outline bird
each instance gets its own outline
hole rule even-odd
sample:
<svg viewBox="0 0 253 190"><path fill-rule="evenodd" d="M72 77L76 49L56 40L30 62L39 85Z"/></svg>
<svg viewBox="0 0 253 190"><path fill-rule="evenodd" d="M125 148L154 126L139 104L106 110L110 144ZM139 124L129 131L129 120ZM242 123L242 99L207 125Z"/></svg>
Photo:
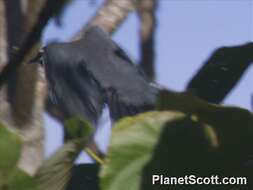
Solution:
<svg viewBox="0 0 253 190"><path fill-rule="evenodd" d="M54 42L44 47L31 62L39 62L44 67L48 86L49 95L48 100L60 110L65 118L70 118L75 116L79 116L88 120L96 129L98 120L105 105L109 107L111 121L116 122L120 119L127 116L133 116L140 113L155 110L166 110L179 111L184 113L188 116L194 116L198 122L206 123L213 127L218 136L221 149L230 154L229 163L236 164L252 153L250 148L242 149L242 147L248 147L252 145L253 124L253 118L252 113L245 109L235 107L218 105L217 103L221 101L237 82L252 60L248 52L252 44L248 44L236 47L227 47L216 50L207 63L197 74L188 85L187 91L183 92L176 92L161 85L155 82L150 82L143 72L111 38L103 29L96 27L90 27L81 39L71 42ZM214 79L218 81L215 84L211 89L212 93L206 95L207 91L205 85L210 86L209 82ZM241 55L238 61L242 60L243 66L234 62L233 56L239 55ZM219 73L229 70L225 75L214 75L217 69ZM226 86L223 92L221 86ZM225 65L226 69L221 69Z"/></svg>
<svg viewBox="0 0 253 190"><path fill-rule="evenodd" d="M149 110L154 109L155 99L158 89L149 83L144 73L131 61L123 50L114 42L110 38L103 30L98 27L91 27L85 34L83 38L77 41L65 43L54 42L43 48L30 63L39 62L44 68L48 86L49 101L60 110L64 118L69 118L75 116L80 116L86 119L95 126L105 104L109 104L111 118L115 121L125 116L132 115Z"/></svg>

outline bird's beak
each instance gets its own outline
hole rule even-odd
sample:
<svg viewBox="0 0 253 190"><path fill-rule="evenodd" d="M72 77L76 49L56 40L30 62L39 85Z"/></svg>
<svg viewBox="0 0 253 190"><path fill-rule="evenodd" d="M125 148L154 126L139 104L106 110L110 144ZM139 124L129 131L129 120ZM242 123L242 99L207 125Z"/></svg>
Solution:
<svg viewBox="0 0 253 190"><path fill-rule="evenodd" d="M40 49L37 55L28 62L28 64L31 64L38 63L43 66L44 64L44 57L43 59L44 50L42 49Z"/></svg>

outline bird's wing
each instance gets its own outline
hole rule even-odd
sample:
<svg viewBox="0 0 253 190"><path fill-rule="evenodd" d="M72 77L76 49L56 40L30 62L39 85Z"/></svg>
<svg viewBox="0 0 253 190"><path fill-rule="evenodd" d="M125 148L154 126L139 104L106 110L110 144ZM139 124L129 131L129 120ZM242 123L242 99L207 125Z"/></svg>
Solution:
<svg viewBox="0 0 253 190"><path fill-rule="evenodd" d="M89 74L89 73L84 70L80 70L79 64L84 64L84 59L82 56L81 49L78 48L74 42L74 44L70 43L67 44L61 43L52 45L45 48L45 63L46 77L48 81L50 98L53 103L61 110L66 118L75 116L79 116L89 120L93 124L95 125L102 111L104 103L104 98L101 89Z"/></svg>
<svg viewBox="0 0 253 190"><path fill-rule="evenodd" d="M105 92L107 98L107 102L109 106L111 115L114 120L116 120L124 116L132 115L151 109L155 103L155 98L157 91L154 87L150 85L148 81L137 67L130 59L122 49L114 42L110 38L107 34L97 27L94 27L87 31L82 42L86 60L85 68L93 77Z"/></svg>

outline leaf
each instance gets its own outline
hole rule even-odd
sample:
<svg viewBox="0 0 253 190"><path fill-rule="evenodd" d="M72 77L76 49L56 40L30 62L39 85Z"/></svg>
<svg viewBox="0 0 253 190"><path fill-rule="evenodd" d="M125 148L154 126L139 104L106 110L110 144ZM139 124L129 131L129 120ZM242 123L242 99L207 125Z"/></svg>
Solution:
<svg viewBox="0 0 253 190"><path fill-rule="evenodd" d="M52 190L64 190L71 176L71 171L73 164L75 160L79 154L83 149L85 145L93 131L89 124L83 120L79 118L73 118L66 122L69 128L73 126L73 132L71 129L71 134L73 138L66 143L47 160L45 161L39 169L36 175L36 179L38 182L40 189L45 190L43 189Z"/></svg>
<svg viewBox="0 0 253 190"><path fill-rule="evenodd" d="M102 167L100 175L102 190L130 190L128 189L135 190L140 189L143 184L141 183L143 175L143 180L146 181L146 174L150 172L143 173L143 170L156 153L158 158L168 158L173 157L173 160L162 160L162 162L155 162L156 167L150 167L153 168L163 168L168 171L173 171L175 175L176 167L182 165L181 168L186 165L190 168L192 167L188 163L194 163L196 168L192 169L201 169L202 165L192 159L199 156L198 162L200 158L209 158L209 151L216 149L215 144L212 139L205 127L195 122L183 113L177 112L149 112L132 117L129 117L122 120L115 125L112 132L112 137L106 162ZM177 162L177 160L183 160L179 156L190 158L185 164L181 162ZM157 143L162 147L163 151L156 151ZM159 140L161 135L163 139L168 139L167 141Z"/></svg>
<svg viewBox="0 0 253 190"><path fill-rule="evenodd" d="M216 103L220 103L233 88L253 61L253 43L249 43L238 46L224 47L217 49L200 69L194 77L192 78L187 87L187 90L191 91L197 96L209 102Z"/></svg>
<svg viewBox="0 0 253 190"><path fill-rule="evenodd" d="M179 92L176 92L163 89L165 90L159 90L158 96L157 97L156 108L159 110L170 110L179 111L184 113L191 114L197 112L200 108L204 107L209 104L204 101L196 97L184 92L183 93Z"/></svg>
<svg viewBox="0 0 253 190"><path fill-rule="evenodd" d="M157 109L162 110L170 110L181 111L187 114L194 114L197 120L204 123L208 124L210 126L216 131L221 150L224 158L229 158L226 163L231 166L232 163L237 164L251 155L253 155L252 147L253 145L253 117L252 113L247 110L238 107L226 106L220 106L215 104L211 104L198 98L185 93L177 93L165 90L161 90L158 96Z"/></svg>
<svg viewBox="0 0 253 190"><path fill-rule="evenodd" d="M193 175L198 176L210 176L214 174L221 175L224 170L220 170L221 163L219 159L217 159L217 154L219 146L216 135L212 128L203 124L191 120L191 118L187 117L168 123L162 131L159 141L155 147L150 160L145 166L142 172L141 189L143 190L168 189L168 186L152 185L152 175L159 175L177 177ZM214 188L212 187L207 187L191 185L189 189L200 190L204 189L206 190ZM174 187L171 189L179 190L184 189L179 185Z"/></svg>
<svg viewBox="0 0 253 190"><path fill-rule="evenodd" d="M21 141L19 137L15 132L11 131L4 126L4 125L0 123L0 179L2 174L3 175L4 175L8 173L16 166L17 162L19 159L21 151Z"/></svg>
<svg viewBox="0 0 253 190"><path fill-rule="evenodd" d="M252 113L245 109L237 107L227 106L222 106L214 104L211 104L196 97L190 95L186 93L179 93L173 92L166 90L161 90L159 93L157 103L157 110L170 110L181 111L187 114L192 114L196 115L197 119L203 122L211 125L217 131L219 136L223 138L225 144L230 144L232 140L234 145L235 143L242 140L240 138L248 137L253 135L253 117Z"/></svg>
<svg viewBox="0 0 253 190"><path fill-rule="evenodd" d="M12 172L12 173L10 178L7 183L8 183L8 190L37 190L37 184L34 178L23 171L17 168Z"/></svg>
<svg viewBox="0 0 253 190"><path fill-rule="evenodd" d="M66 135L66 139L73 139L86 137L87 133L89 134L91 131L89 123L80 117L72 117L64 122L64 126Z"/></svg>

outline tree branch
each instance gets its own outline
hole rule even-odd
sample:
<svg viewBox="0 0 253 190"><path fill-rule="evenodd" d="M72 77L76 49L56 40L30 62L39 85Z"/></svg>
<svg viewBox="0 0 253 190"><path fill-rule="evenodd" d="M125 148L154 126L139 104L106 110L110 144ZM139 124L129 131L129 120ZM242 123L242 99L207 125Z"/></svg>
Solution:
<svg viewBox="0 0 253 190"><path fill-rule="evenodd" d="M44 147L43 146L44 134L42 126L42 118L43 106L37 101L36 97L38 97L36 92L37 72L37 66L29 67L23 64L22 66L17 68L11 72L9 80L6 81L8 86L8 100L11 104L7 104L7 98L4 99L6 106L1 105L0 109L5 113L2 119L8 127L16 129L22 137L23 145L21 158L19 164L20 167L31 174L33 174L43 160ZM8 59L15 55L13 51L19 47L25 35L29 33L33 26L45 1L46 0L35 0L26 2L27 7L22 7L22 5L26 0L15 0L5 1L5 15L7 28L8 50ZM31 49L37 52L40 47L35 45ZM25 55L25 59L30 59L29 54ZM4 94L3 90L0 92ZM1 51L5 51L2 48Z"/></svg>
<svg viewBox="0 0 253 190"><path fill-rule="evenodd" d="M140 21L140 42L141 40L140 49L141 55L140 66L145 73L151 82L155 77L154 58L155 57L154 42L155 35L156 21L155 13L157 6L157 0L140 0L138 6L138 13Z"/></svg>
<svg viewBox="0 0 253 190"><path fill-rule="evenodd" d="M109 33L113 33L120 25L126 18L130 12L134 10L136 6L138 0L105 0L104 4L100 7L96 14L73 38L73 40L76 40L83 36L88 27L93 26L98 26L104 30Z"/></svg>
<svg viewBox="0 0 253 190"><path fill-rule="evenodd" d="M36 42L40 39L43 28L45 27L51 17L57 12L62 9L63 5L64 5L65 1L57 1L47 0L43 8L38 17L37 21L33 26L31 32L25 38L24 42L21 47L17 54L10 59L8 63L3 69L0 75L0 88L10 77L12 72L13 73L19 67L24 60L26 56L31 50Z"/></svg>

